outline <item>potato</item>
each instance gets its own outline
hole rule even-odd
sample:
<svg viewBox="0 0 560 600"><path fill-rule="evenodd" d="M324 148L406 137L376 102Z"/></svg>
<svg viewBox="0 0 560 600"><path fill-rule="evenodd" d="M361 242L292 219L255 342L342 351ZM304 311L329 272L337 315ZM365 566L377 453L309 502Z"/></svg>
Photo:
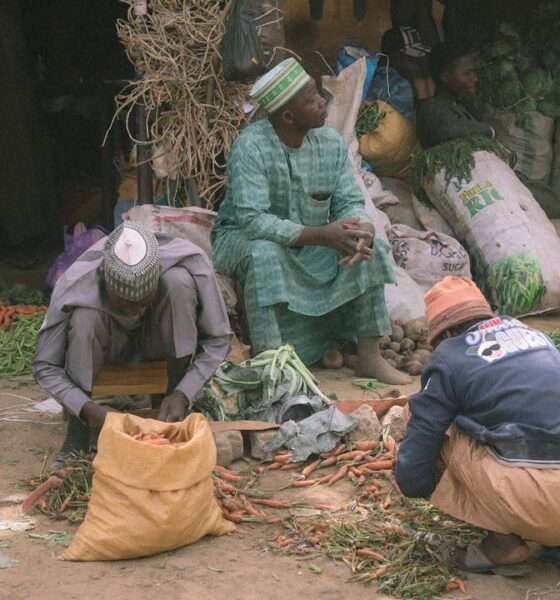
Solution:
<svg viewBox="0 0 560 600"><path fill-rule="evenodd" d="M405 321L401 320L396 320L392 321L392 324L400 327L403 328L405 324Z"/></svg>
<svg viewBox="0 0 560 600"><path fill-rule="evenodd" d="M431 358L432 352L428 350L424 349L418 349L412 353L411 358L423 364L424 364Z"/></svg>
<svg viewBox="0 0 560 600"><path fill-rule="evenodd" d="M396 354L400 353L400 344L396 342L392 342L390 345L390 349L392 349Z"/></svg>
<svg viewBox="0 0 560 600"><path fill-rule="evenodd" d="M386 361L391 367L396 368L397 368L397 365L395 361L391 359L387 359Z"/></svg>
<svg viewBox="0 0 560 600"><path fill-rule="evenodd" d="M396 361L399 355L394 351L392 349L389 349L382 351L382 355L385 360L392 359L390 360Z"/></svg>
<svg viewBox="0 0 560 600"><path fill-rule="evenodd" d="M386 349L391 347L391 338L388 336L382 336L379 341L379 348L382 350Z"/></svg>
<svg viewBox="0 0 560 600"><path fill-rule="evenodd" d="M357 360L357 355L354 353L348 353L344 355L344 366L350 369L355 369Z"/></svg>
<svg viewBox="0 0 560 600"><path fill-rule="evenodd" d="M404 337L404 332L403 328L397 325L394 325L392 329L392 333L391 338L393 342L395 342L400 343Z"/></svg>
<svg viewBox="0 0 560 600"><path fill-rule="evenodd" d="M431 351L433 350L432 346L429 344L426 337L423 337L418 340L416 348L419 349L423 349Z"/></svg>
<svg viewBox="0 0 560 600"><path fill-rule="evenodd" d="M403 364L401 368L409 374L414 376L422 374L423 367L421 363L417 361L410 361Z"/></svg>
<svg viewBox="0 0 560 600"><path fill-rule="evenodd" d="M403 369L403 366L409 362L409 357L407 356L398 355L396 359L395 360L396 365L398 369Z"/></svg>
<svg viewBox="0 0 560 600"><path fill-rule="evenodd" d="M422 337L426 336L428 329L426 323L422 320L418 320L414 321L410 321L404 325L404 332L405 338L408 338L416 342Z"/></svg>
<svg viewBox="0 0 560 600"><path fill-rule="evenodd" d="M415 349L415 345L414 341L409 338L404 338L401 342L399 348L399 352L400 354L407 353L412 353Z"/></svg>
<svg viewBox="0 0 560 600"><path fill-rule="evenodd" d="M321 360L322 366L327 369L339 369L343 367L344 361L342 353L338 350L334 349L331 349L325 352Z"/></svg>

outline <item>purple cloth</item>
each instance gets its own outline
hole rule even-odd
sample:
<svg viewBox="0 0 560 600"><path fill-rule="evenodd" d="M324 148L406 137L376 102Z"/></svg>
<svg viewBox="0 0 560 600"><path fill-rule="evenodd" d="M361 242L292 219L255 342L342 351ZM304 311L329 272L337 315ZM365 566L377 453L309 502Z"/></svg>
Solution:
<svg viewBox="0 0 560 600"><path fill-rule="evenodd" d="M83 223L78 223L74 228L73 234L64 233L64 243L65 249L58 257L48 273L46 281L48 286L53 289L57 281L64 273L77 259L82 254L98 241L107 235L108 231L99 225L88 229Z"/></svg>

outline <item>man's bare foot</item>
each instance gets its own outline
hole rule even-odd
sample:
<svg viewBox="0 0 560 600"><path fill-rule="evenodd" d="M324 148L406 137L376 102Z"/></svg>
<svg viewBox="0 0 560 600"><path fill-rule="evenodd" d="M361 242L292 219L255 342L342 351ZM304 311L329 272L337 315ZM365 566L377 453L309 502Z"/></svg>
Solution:
<svg viewBox="0 0 560 600"><path fill-rule="evenodd" d="M357 360L355 370L356 376L363 377L374 378L384 383L392 385L405 385L412 382L411 377L389 365L381 355L379 347L379 337L371 337L369 338L359 338L357 348Z"/></svg>
<svg viewBox="0 0 560 600"><path fill-rule="evenodd" d="M529 548L522 538L513 534L501 534L490 531L480 544L479 547L485 557L495 565L512 565L524 562L529 556ZM454 548L451 558L458 564L464 566L467 558L467 548L458 548Z"/></svg>
<svg viewBox="0 0 560 600"><path fill-rule="evenodd" d="M481 541L481 547L484 553L490 560L496 564L512 564L524 561L529 557L529 548L522 538L514 534L501 534L494 532L489 532L485 538Z"/></svg>
<svg viewBox="0 0 560 600"><path fill-rule="evenodd" d="M376 360L372 360L367 357L361 361L358 354L355 370L355 374L359 377L365 377L377 379L381 382L392 385L405 385L412 382L410 377L404 373L392 367L384 359L380 357Z"/></svg>

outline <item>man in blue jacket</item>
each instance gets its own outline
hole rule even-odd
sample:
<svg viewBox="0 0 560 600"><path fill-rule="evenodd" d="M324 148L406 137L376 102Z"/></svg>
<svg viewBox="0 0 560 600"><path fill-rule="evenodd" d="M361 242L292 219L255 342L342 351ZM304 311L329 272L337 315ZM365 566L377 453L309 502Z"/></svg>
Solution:
<svg viewBox="0 0 560 600"><path fill-rule="evenodd" d="M524 561L529 555L526 539L550 546L560 545L560 376L560 353L550 338L511 317L496 317L476 285L467 278L447 277L431 289L425 297L430 330L430 340L436 351L422 374L422 390L411 398L409 407L411 415L405 438L399 450L395 479L406 496L427 498L442 511L489 531L483 542L451 550L451 558L468 571L517 575L526 572Z"/></svg>

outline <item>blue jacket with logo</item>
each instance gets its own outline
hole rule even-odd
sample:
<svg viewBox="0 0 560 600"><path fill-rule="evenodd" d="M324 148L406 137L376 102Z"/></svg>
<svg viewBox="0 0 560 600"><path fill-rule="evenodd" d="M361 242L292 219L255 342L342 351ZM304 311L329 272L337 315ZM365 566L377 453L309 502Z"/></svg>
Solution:
<svg viewBox="0 0 560 600"><path fill-rule="evenodd" d="M413 497L428 497L434 491L436 484L434 464L439 455L448 428L452 423L458 431L483 444L488 445L500 460L512 465L560 466L560 353L550 338L541 332L530 328L514 318L503 316L481 322L462 335L443 341L437 348L422 374L422 390L412 397L409 404L411 415L406 435L399 449L396 476L397 483L405 495Z"/></svg>

